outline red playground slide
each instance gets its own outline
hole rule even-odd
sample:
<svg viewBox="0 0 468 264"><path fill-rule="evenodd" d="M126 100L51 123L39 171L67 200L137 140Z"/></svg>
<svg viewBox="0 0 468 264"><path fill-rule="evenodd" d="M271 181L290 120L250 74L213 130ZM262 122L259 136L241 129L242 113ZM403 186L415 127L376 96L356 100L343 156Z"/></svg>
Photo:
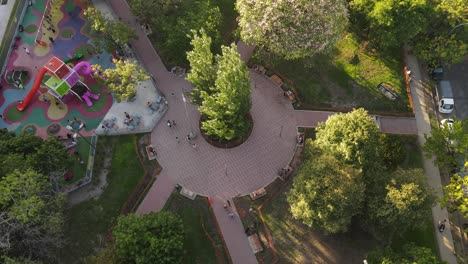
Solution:
<svg viewBox="0 0 468 264"><path fill-rule="evenodd" d="M37 92L40 86L45 73L47 73L47 69L44 67L40 69L37 76L31 89L21 103L20 103L16 106L17 110L21 112L22 111L25 109Z"/></svg>

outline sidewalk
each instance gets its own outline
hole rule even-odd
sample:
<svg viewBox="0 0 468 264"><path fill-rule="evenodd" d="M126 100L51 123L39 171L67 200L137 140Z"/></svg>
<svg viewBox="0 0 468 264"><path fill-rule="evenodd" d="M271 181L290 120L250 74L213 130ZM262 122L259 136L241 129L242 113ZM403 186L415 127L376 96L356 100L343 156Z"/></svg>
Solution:
<svg viewBox="0 0 468 264"><path fill-rule="evenodd" d="M428 98L428 93L424 90L424 86L422 82L422 77L417 58L415 56L407 54L407 65L412 69L412 77L411 90L413 97L415 115L416 119L416 123L418 130L418 140L420 145L424 145L425 141L424 134L431 134L429 111L433 111L432 98ZM436 235L440 258L450 264L456 264L457 262L454 252L455 252L450 225L449 224L443 233L439 233L438 228L438 222L444 219L448 219L448 213L446 209L441 209L439 202L432 209L434 231ZM428 184L436 193L437 197L441 197L443 195L442 190L442 185L439 170L433 163L434 159L424 159L424 169L427 176Z"/></svg>

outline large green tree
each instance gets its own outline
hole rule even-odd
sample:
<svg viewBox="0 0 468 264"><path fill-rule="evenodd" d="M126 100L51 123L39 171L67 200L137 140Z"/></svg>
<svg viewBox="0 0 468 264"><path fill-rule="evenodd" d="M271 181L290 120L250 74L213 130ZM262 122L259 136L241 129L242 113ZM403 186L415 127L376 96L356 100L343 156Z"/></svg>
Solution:
<svg viewBox="0 0 468 264"><path fill-rule="evenodd" d="M53 257L54 250L57 250L63 244L63 225L64 221L63 214L65 199L63 194L53 193L49 179L45 176L29 169L25 171L16 170L3 177L0 181L0 248L5 252L13 256L21 256L48 259Z"/></svg>
<svg viewBox="0 0 468 264"><path fill-rule="evenodd" d="M431 4L426 0L382 0L378 1L372 0L351 0L350 7L354 17L358 17L365 20L364 26L369 27L369 37L372 42L378 46L384 48L397 48L410 40L419 33L425 31L430 21L427 18L431 11Z"/></svg>
<svg viewBox="0 0 468 264"><path fill-rule="evenodd" d="M131 9L133 13L142 24L156 24L161 23L161 20L166 18L176 12L182 3L182 0L155 0L151 1L145 0L129 0L128 2Z"/></svg>
<svg viewBox="0 0 468 264"><path fill-rule="evenodd" d="M141 68L139 64L135 61L127 60L120 60L114 59L115 68L110 68L103 71L100 65L93 65L94 72L96 72L95 76L103 80L109 88L113 94L115 99L120 102L122 100L127 100L135 96L137 92L136 93L135 87L139 85L144 81L150 78L146 71Z"/></svg>
<svg viewBox="0 0 468 264"><path fill-rule="evenodd" d="M61 171L70 165L71 159L61 143L54 137L52 137L44 141L40 138L27 133L24 133L17 136L11 133L0 133L0 178L4 175L11 172L16 169L23 171L31 168L35 171L48 176L57 171Z"/></svg>
<svg viewBox="0 0 468 264"><path fill-rule="evenodd" d="M133 40L137 39L137 35L134 29L131 28L123 22L119 20L110 19L102 15L101 11L93 7L89 7L84 11L84 15L92 22L91 25L92 29L96 32L97 35L93 37L93 43L98 51L100 51L103 49L110 53L122 49L124 45L129 43Z"/></svg>
<svg viewBox="0 0 468 264"><path fill-rule="evenodd" d="M210 95L213 93L216 76L216 69L214 65L214 56L211 50L211 46L212 42L210 38L202 28L199 35L194 31L192 31L193 37L191 43L193 49L187 53L187 60L189 61L191 69L188 74L186 79L191 82L194 87L191 93L193 98L193 102L200 104L201 102L201 93L204 92Z"/></svg>
<svg viewBox="0 0 468 264"><path fill-rule="evenodd" d="M117 224L112 233L115 241L115 251L117 255L117 259L122 263L133 263L137 264L156 263L164 264L165 263L180 263L183 252L183 246L184 234L182 222L178 217L169 212L150 213L145 215L129 215L119 217Z"/></svg>
<svg viewBox="0 0 468 264"><path fill-rule="evenodd" d="M417 246L413 244L407 244L402 247L404 249L398 253L394 251L389 247L382 249L377 248L370 252L366 258L368 263L377 264L445 264L446 262L439 260L437 256L433 252L430 248L423 247Z"/></svg>
<svg viewBox="0 0 468 264"><path fill-rule="evenodd" d="M422 169L398 169L387 177L387 183L377 186L373 186L373 189L368 191L367 199L367 206L365 212L365 227L376 237L382 240L391 241L395 234L404 232L416 226L427 218L430 213L430 209L434 200L434 196L428 186Z"/></svg>
<svg viewBox="0 0 468 264"><path fill-rule="evenodd" d="M454 120L452 127L447 124L439 126L435 125L432 129L430 135L424 134L426 142L422 148L427 158L435 157L435 164L442 168L451 170L455 167L461 166L464 164L458 164L457 155L460 155L465 158L468 153L468 121Z"/></svg>
<svg viewBox="0 0 468 264"><path fill-rule="evenodd" d="M454 174L450 179L450 183L444 187L444 195L441 200L441 204L446 207L451 211L457 211L461 213L466 218L468 218L468 176L462 177L458 174ZM465 166L465 168L468 168L468 162Z"/></svg>
<svg viewBox="0 0 468 264"><path fill-rule="evenodd" d="M178 54L184 54L190 50L191 35L193 30L198 31L203 28L206 33L213 40L213 48L219 51L219 47L222 43L220 28L222 20L222 15L219 7L209 0L197 0L193 1L185 1L185 12L181 13L175 20L164 25L161 30L165 39L162 44L166 52L174 58L182 57ZM178 65L185 65L187 62L184 57L184 60L176 61L172 62Z"/></svg>
<svg viewBox="0 0 468 264"><path fill-rule="evenodd" d="M239 15L239 25L241 38L247 43L265 48L272 52L288 59L293 59L311 56L332 46L339 39L346 28L347 24L347 18L346 1L340 0L330 0L326 1L312 0L287 0L269 1L247 0L237 0L236 5Z"/></svg>
<svg viewBox="0 0 468 264"><path fill-rule="evenodd" d="M462 39L456 34L447 35L449 34L445 31L444 34L422 34L412 42L414 49L414 51L418 58L424 60L432 68L439 66L441 62L444 64L449 65L461 62L468 53L468 45L466 41Z"/></svg>
<svg viewBox="0 0 468 264"><path fill-rule="evenodd" d="M216 56L216 79L214 84L213 93L210 94L205 91L201 92L202 103L199 110L204 117L202 124L202 129L208 135L223 140L230 140L234 138L243 136L248 128L249 124L246 116L250 110L251 105L250 96L251 92L249 72L247 67L240 57L236 47L233 43L230 47L222 46L222 55Z"/></svg>
<svg viewBox="0 0 468 264"><path fill-rule="evenodd" d="M379 142L380 134L379 129L372 118L366 113L368 112L361 108L348 113L341 113L330 116L327 121L318 125L316 129L316 142L321 148L329 150L333 153L341 160L359 167L364 168L373 163L377 163L381 161L381 155L379 152Z"/></svg>
<svg viewBox="0 0 468 264"><path fill-rule="evenodd" d="M303 223L310 227L323 230L330 233L346 232L350 226L352 217L358 214L361 210L363 204L365 187L361 177L360 172L351 166L342 162L329 153L323 152L316 147L312 141L306 140L306 155L304 164L301 167L294 179L293 186L288 196L288 201L290 205L290 210L294 218L302 220Z"/></svg>

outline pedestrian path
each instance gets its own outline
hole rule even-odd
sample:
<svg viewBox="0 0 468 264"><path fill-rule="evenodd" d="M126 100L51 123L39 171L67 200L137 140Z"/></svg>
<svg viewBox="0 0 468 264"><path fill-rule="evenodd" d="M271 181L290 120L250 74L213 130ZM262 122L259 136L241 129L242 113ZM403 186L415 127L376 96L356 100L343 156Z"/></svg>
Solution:
<svg viewBox="0 0 468 264"><path fill-rule="evenodd" d="M413 97L414 109L418 134L418 140L421 146L424 145L425 141L424 134L430 134L431 132L429 111L433 111L434 107L431 107L432 103L432 98L424 91L423 80L417 58L413 55L407 54L407 66L412 69L412 75L411 90ZM434 231L436 235L440 258L450 264L456 264L457 262L454 252L455 252L450 224L447 227L443 233L438 232L438 222L444 219L448 219L448 213L445 208L441 208L438 202L432 209ZM436 193L437 197L441 197L443 195L441 186L442 186L439 170L434 164L434 159L424 159L424 169L429 185Z"/></svg>
<svg viewBox="0 0 468 264"><path fill-rule="evenodd" d="M165 94L169 104L169 110L163 119L177 120L177 126L168 128L164 122L159 122L152 134L152 143L156 148L158 159L163 169L136 213L144 213L161 210L174 187L175 182L197 193L205 194L209 197L215 197L219 193L226 193L225 197L231 197L237 194L250 192L267 184L276 177L275 170L286 163L293 151L295 142L295 132L293 123L287 122L290 118L281 107L290 107L286 100L281 101L281 95L272 93L269 89L256 90L256 95L265 93L270 96L252 96L253 107L263 111L252 111L253 118L261 118L262 122L258 122L248 141L238 148L226 150L215 148L208 144L199 136L190 142L186 141L185 136L191 132L199 135L198 124L199 114L195 106L188 104L182 95L186 91L191 90L191 85L185 81L183 77L176 76L168 72L140 26L135 24L135 19L130 13L128 5L124 0L117 0L109 2L116 13L121 20L136 28L139 39L132 43L137 55L148 72L154 77L157 87ZM239 217L230 218L226 213L219 200L214 198L213 209L231 257L234 263L257 263L255 256L250 248ZM262 117L268 110L272 114L278 113L278 122L284 121L284 125L270 121L275 117ZM272 98L273 94L275 99L280 99L279 104L273 104L261 99ZM271 137L279 138L276 144L269 142ZM197 144L197 149L193 148L191 144ZM277 106L281 108L277 110L272 109Z"/></svg>
<svg viewBox="0 0 468 264"><path fill-rule="evenodd" d="M224 201L229 197L247 194L268 184L276 178L278 170L286 165L293 154L296 143L296 126L303 125L315 126L317 121L324 121L331 113L303 111L294 111L291 104L280 89L272 89L273 84L268 78L252 71L250 73L252 81L252 105L251 114L254 121L254 128L247 141L238 147L231 149L221 149L211 146L200 136L199 123L200 114L195 106L187 102L185 95L192 87L183 77L169 73L149 40L130 12L128 5L124 0L108 1L120 19L136 29L138 38L132 45L145 68L153 77L158 88L167 98L169 105L168 111L152 132L152 143L158 154L158 160L163 169L140 206L137 213L144 213L161 210L174 187L176 183L193 192L210 197L213 209L233 263L257 263L256 257L251 250L240 220L237 215L231 218L223 207ZM240 42L237 46L243 60L248 60L252 53L252 48ZM392 130L392 120L385 119L380 120L387 129ZM165 120L176 120L177 126L167 127ZM198 136L188 141L185 136L192 132ZM408 119L404 125L411 124Z"/></svg>

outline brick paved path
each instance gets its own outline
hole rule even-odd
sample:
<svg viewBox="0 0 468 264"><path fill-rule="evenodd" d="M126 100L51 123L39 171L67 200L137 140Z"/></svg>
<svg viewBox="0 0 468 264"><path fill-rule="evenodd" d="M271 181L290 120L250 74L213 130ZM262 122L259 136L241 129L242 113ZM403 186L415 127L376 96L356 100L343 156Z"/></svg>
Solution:
<svg viewBox="0 0 468 264"><path fill-rule="evenodd" d="M377 116L373 116L376 117L376 122L379 126L381 132L393 134L417 134L417 129L416 122L415 118L409 117L399 117ZM299 127L316 127L319 122L325 122L330 115L336 114L336 112L322 111L294 110L294 116L296 120L296 125Z"/></svg>
<svg viewBox="0 0 468 264"><path fill-rule="evenodd" d="M160 58L130 12L127 3L123 0L108 1L121 19L136 27L139 39L132 44L147 71L154 77L158 88L165 94L169 102L169 110L152 132L152 142L156 149L159 161L163 169L136 213L145 213L162 209L176 182L194 192L210 197L213 209L232 259L234 263L257 263L256 259L249 246L238 216L230 218L223 207L225 200L236 195L249 193L268 184L277 177L277 171L286 165L293 153L296 137L296 125L326 120L330 113L303 111L294 111L288 99L283 96L283 92L266 77L251 71L252 87L252 107L251 112L254 122L254 127L252 133L246 142L240 146L232 149L220 149L212 146L199 136L190 143L186 140L186 135L192 131L199 135L198 123L199 113L194 105L184 103L182 93L191 89L191 85L181 77L173 75L166 70ZM247 60L252 53L252 48L240 43L238 49L243 59ZM171 128L167 127L165 120L175 120L177 125ZM197 144L197 149L193 148L191 144Z"/></svg>

